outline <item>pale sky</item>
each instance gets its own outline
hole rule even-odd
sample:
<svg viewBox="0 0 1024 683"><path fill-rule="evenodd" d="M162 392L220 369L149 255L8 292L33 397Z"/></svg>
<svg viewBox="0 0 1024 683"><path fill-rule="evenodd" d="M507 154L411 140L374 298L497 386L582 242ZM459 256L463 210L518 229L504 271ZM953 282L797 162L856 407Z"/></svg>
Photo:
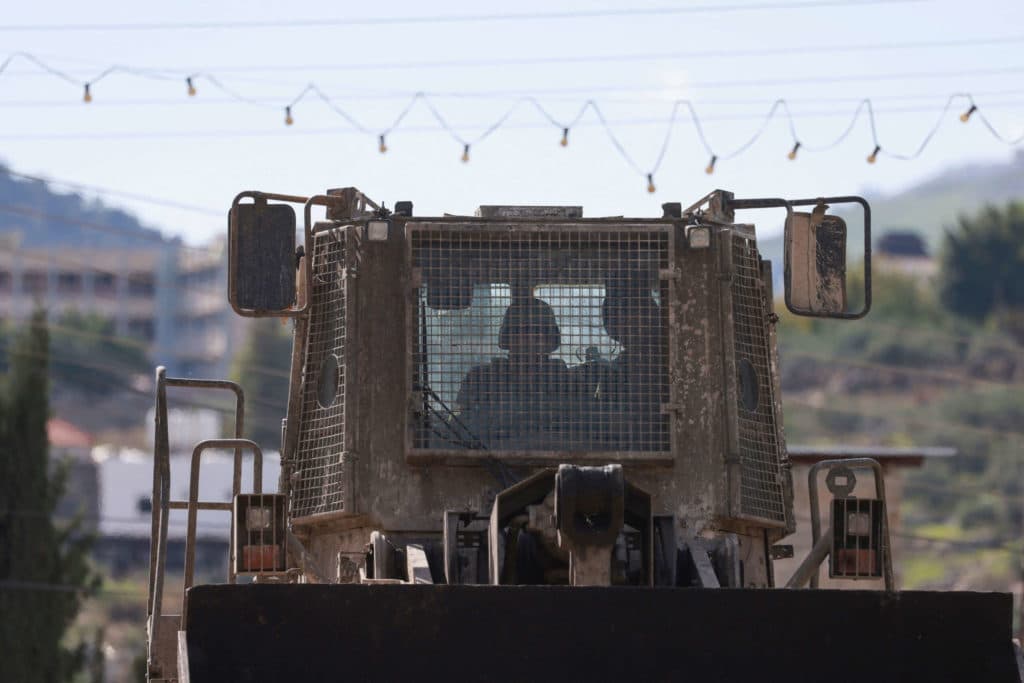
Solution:
<svg viewBox="0 0 1024 683"><path fill-rule="evenodd" d="M480 204L550 203L583 204L586 215L659 215L662 201L691 202L718 186L745 196L810 196L898 190L964 161L1007 160L1014 151L992 138L976 117L965 125L956 120L967 104L957 102L919 160L864 162L873 147L866 116L837 149L814 154L807 149L835 139L846 127L860 97L874 97L880 143L889 152L913 153L952 93L969 91L994 125L1009 138L1024 132L1024 2L1007 0L893 2L844 6L722 11L724 3L605 0L588 3L530 0L515 3L417 2L225 2L123 3L97 1L8 3L0 21L0 58L24 50L84 81L112 64L167 70L169 81L114 74L92 86L93 103L83 104L81 88L44 73L27 61L15 61L0 77L0 161L20 171L207 207L209 215L111 196L109 202L135 211L147 224L197 244L224 231L223 216L234 194L247 188L309 195L331 187L355 185L378 201L414 200L417 214L470 213ZM417 104L380 155L375 133L359 133L313 96L294 106L294 126L285 127L283 107L311 81L373 131L385 130L416 91L459 94L432 100L463 137L472 139L504 113L519 95L478 95L493 91L534 94L556 119L571 119L588 97L597 101L619 139L645 173L658 156L673 98L693 99L712 147L721 158L754 134L775 98L789 98L803 149L795 162L785 159L793 141L784 118L778 116L751 150L705 174L708 157L684 111L680 115L656 181L658 192L648 195L645 180L620 157L590 111L573 131L566 149L557 144L562 133L528 105L517 110L502 128L471 150L471 162L460 163L461 145L439 128L426 107ZM213 22L375 18L698 6L715 6L715 11L493 22L333 25L272 28L157 30L8 30L15 25ZM233 102L201 77L196 97L187 97L184 77L206 71L259 105ZM734 0L729 7L765 4L764 0ZM574 58L567 62L521 63L546 58ZM786 48L802 48L792 54L764 54Z"/></svg>

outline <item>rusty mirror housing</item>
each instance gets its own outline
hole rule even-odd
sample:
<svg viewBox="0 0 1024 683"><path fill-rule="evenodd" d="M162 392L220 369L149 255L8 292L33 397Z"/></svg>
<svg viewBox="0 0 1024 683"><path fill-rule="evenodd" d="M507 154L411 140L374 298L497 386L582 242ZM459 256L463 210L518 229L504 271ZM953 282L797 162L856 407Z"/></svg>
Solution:
<svg viewBox="0 0 1024 683"><path fill-rule="evenodd" d="M233 207L229 222L229 263L231 303L237 308L258 313L274 313L291 308L296 300L296 267L295 244L296 220L294 209L286 204L272 204L258 201L251 204L239 204Z"/></svg>
<svg viewBox="0 0 1024 683"><path fill-rule="evenodd" d="M841 204L846 202L824 199L815 200L813 208L810 212L793 211L789 214L785 228L785 297L787 308L797 315L815 317L856 319L868 314L871 299L870 240L870 213L866 202L860 198L837 198L860 203L864 209L864 223L865 239L863 273L863 293L849 292L848 287L855 283L858 287L862 279L851 276L848 266L848 244L849 230L843 217L827 213L830 201ZM854 301L863 301L859 310L849 310ZM795 207L805 202L791 202Z"/></svg>
<svg viewBox="0 0 1024 683"><path fill-rule="evenodd" d="M296 276L296 215L294 209L287 204L268 203L265 197L255 196L253 203L241 203L236 199L229 213L228 245L229 275L228 291L230 303L237 313L250 317L276 316L293 312L297 297Z"/></svg>
<svg viewBox="0 0 1024 683"><path fill-rule="evenodd" d="M812 315L825 315L847 311L846 222L840 217L825 214L794 212L790 221L790 228L786 245L786 285L792 309Z"/></svg>
<svg viewBox="0 0 1024 683"><path fill-rule="evenodd" d="M860 196L845 196L792 200L777 198L737 199L726 193L722 201L722 208L728 212L757 209L782 208L787 212L784 230L784 266L785 302L788 310L796 315L827 318L857 319L865 316L870 310L872 289L871 268L871 213L869 203ZM830 207L841 204L859 204L862 210L863 222L863 279L853 277L848 266L849 233L845 219L826 212ZM849 291L849 284L863 282L863 292ZM813 207L810 212L794 211L794 207ZM850 306L859 304L859 310L850 310Z"/></svg>

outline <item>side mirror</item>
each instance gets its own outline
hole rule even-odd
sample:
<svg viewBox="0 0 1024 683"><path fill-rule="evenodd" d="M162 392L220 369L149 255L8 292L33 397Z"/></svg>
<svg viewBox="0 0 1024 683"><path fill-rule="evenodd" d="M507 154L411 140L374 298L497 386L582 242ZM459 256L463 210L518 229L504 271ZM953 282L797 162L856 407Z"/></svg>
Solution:
<svg viewBox="0 0 1024 683"><path fill-rule="evenodd" d="M820 213L817 209L812 213L794 212L791 217L788 238L785 243L787 267L785 273L790 307L799 312L805 312L810 315L826 315L847 312L846 271L846 223L840 216L824 215L825 205L820 205Z"/></svg>
<svg viewBox="0 0 1024 683"><path fill-rule="evenodd" d="M296 301L296 218L294 210L286 204L268 204L265 199L257 198L254 203L242 204L236 201L229 214L229 301L238 314L254 317L274 316L291 310Z"/></svg>
<svg viewBox="0 0 1024 683"><path fill-rule="evenodd" d="M869 203L860 196L847 196L792 200L775 198L737 199L726 193L722 193L722 208L728 211L776 208L785 208L787 216L784 229L784 264L785 302L788 310L798 315L816 317L854 319L863 317L870 311L872 286L871 273L871 213ZM825 213L831 204L859 204L863 212L863 294L861 310L849 311L850 299L857 301L860 297L848 297L847 241L848 233L845 219ZM810 213L796 212L793 207L813 207Z"/></svg>
<svg viewBox="0 0 1024 683"><path fill-rule="evenodd" d="M785 231L785 298L787 307L791 312L803 316L850 319L863 317L870 309L871 295L870 211L864 199L858 197L793 201L793 206L814 204L814 208L809 212L790 212ZM829 207L826 202L839 203L856 202L864 207L864 228L865 240L864 253L863 304L859 311L851 311L848 295L847 224L842 217L826 213Z"/></svg>

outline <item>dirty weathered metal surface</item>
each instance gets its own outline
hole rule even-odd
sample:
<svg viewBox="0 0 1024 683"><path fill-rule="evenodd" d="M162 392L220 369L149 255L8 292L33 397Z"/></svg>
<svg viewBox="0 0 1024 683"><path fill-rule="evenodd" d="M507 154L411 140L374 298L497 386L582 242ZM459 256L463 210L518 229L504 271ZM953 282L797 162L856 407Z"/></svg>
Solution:
<svg viewBox="0 0 1024 683"><path fill-rule="evenodd" d="M777 539L784 530L788 471L776 429L779 407L773 391L774 373L769 366L770 309L752 279L761 280L751 227L708 225L714 234L710 248L689 248L685 220L643 219L411 218L392 216L391 237L382 243L360 239L360 223L346 229L344 296L318 307L317 282L334 277L339 266L312 259L314 290L302 386L297 387L304 416L321 411L317 386L322 353L313 351L316 329L344 329L344 352L338 354L338 376L343 378L332 411L344 400L344 414L328 421L332 439L303 440L303 426L290 457L293 519L302 516L300 534L322 567L335 565L339 553L355 558L374 529L390 532L435 531L440 542L446 510L486 511L504 483L494 479L495 460L517 480L558 464L624 464L629 481L651 493L654 514L674 516L680 537L726 532L737 533L747 586L770 584L764 528ZM535 296L545 296L560 317L562 337L590 353L589 339L601 339L603 295L572 291L572 282L604 288L617 273L641 270L659 308L661 377L641 399L654 404L660 431L637 429L639 448L595 447L601 436L585 423L569 424L569 441L480 450L471 443L440 447L431 440L444 425L434 416L434 428L424 428L426 395L423 378L424 308L444 330L454 325L465 297L446 294L432 301L429 286L437 276L459 277L459 271L447 270L446 250L453 247L477 269L468 272L515 289L529 284ZM735 361L734 290L746 286L744 330L758 349L757 382L764 437L746 441L761 459L741 461L738 441L739 392ZM443 385L435 367L428 387L465 420L467 412L459 406L460 376ZM749 267L739 275L731 263L730 229L744 227ZM743 510L738 501L741 481L764 502L760 508ZM340 468L344 477L306 477L313 462ZM586 367L589 357L576 360L567 347L552 354L574 368ZM598 311L585 320L567 296L599 298L578 302ZM337 227L317 225L313 240L320 245ZM491 352L499 356L500 335L495 324ZM460 358L469 352L456 348L438 360ZM341 497L336 506L319 503ZM505 311L495 303L498 320Z"/></svg>
<svg viewBox="0 0 1024 683"><path fill-rule="evenodd" d="M895 594L866 591L708 590L644 588L578 588L561 587L228 585L195 587L189 594L188 651L192 683L219 681L438 680L540 681L610 680L827 681L1018 681L1011 637L1011 598L1010 594L914 592Z"/></svg>

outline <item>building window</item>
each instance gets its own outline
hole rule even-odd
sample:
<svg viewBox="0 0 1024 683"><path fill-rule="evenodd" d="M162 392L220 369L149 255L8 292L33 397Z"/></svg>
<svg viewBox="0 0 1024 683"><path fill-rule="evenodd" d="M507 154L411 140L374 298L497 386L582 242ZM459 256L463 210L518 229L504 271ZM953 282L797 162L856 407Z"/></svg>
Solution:
<svg viewBox="0 0 1024 683"><path fill-rule="evenodd" d="M134 297L150 297L154 296L155 290L155 283L153 274L145 272L133 272L128 275L128 295Z"/></svg>
<svg viewBox="0 0 1024 683"><path fill-rule="evenodd" d="M83 287L82 276L78 273L65 271L58 274L57 283L57 291L62 294L76 294L81 292Z"/></svg>
<svg viewBox="0 0 1024 683"><path fill-rule="evenodd" d="M109 273L94 273L93 286L94 294L101 297L114 297L116 294L117 284L116 275Z"/></svg>
<svg viewBox="0 0 1024 683"><path fill-rule="evenodd" d="M37 270L27 270L22 277L22 288L24 293L31 294L44 294L47 290L47 276L46 272Z"/></svg>
<svg viewBox="0 0 1024 683"><path fill-rule="evenodd" d="M153 340L155 336L155 326L152 318L133 318L128 320L128 333L131 337L148 342Z"/></svg>
<svg viewBox="0 0 1024 683"><path fill-rule="evenodd" d="M12 284L12 277L10 272L6 271L0 271L0 292L10 292Z"/></svg>

